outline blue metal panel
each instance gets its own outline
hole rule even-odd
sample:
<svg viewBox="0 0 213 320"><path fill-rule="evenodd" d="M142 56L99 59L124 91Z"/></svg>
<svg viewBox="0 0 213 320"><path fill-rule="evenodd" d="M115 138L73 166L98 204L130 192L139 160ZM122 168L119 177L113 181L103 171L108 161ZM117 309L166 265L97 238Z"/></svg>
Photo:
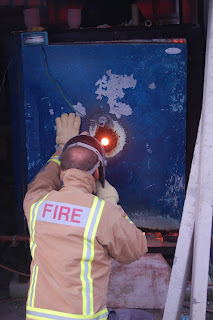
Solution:
<svg viewBox="0 0 213 320"><path fill-rule="evenodd" d="M185 120L186 98L186 44L162 43L104 43L96 44L49 45L45 47L46 56L50 73L60 84L65 95L73 105L82 109L86 114L82 121L82 130L92 129L88 119L98 120L100 116L105 116L124 130L125 138L120 152L108 159L107 178L118 190L120 197L120 204L138 226L161 230L178 228L184 200L185 180ZM30 181L54 151L55 139L55 118L65 112L72 112L71 108L62 97L56 86L48 77L45 66L41 47L22 47L24 95L24 110L26 122L26 145L28 181Z"/></svg>

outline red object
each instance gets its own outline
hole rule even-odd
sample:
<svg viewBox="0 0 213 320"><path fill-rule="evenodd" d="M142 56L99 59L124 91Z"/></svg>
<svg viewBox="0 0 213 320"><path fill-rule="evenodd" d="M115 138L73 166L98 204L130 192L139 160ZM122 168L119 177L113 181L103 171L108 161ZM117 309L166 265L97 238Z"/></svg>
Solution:
<svg viewBox="0 0 213 320"><path fill-rule="evenodd" d="M18 274L23 276L30 277L30 274L28 274L15 270L0 264L0 268L2 268L8 271Z"/></svg>

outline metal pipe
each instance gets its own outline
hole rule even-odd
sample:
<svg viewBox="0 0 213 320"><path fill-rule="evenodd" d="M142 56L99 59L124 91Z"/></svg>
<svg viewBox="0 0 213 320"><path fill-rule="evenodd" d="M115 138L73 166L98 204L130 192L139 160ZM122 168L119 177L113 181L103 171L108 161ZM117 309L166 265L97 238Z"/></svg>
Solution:
<svg viewBox="0 0 213 320"><path fill-rule="evenodd" d="M14 242L12 243L20 242L24 242L29 241L29 238L31 237L24 235L16 235L12 236L8 235L0 235L0 242Z"/></svg>

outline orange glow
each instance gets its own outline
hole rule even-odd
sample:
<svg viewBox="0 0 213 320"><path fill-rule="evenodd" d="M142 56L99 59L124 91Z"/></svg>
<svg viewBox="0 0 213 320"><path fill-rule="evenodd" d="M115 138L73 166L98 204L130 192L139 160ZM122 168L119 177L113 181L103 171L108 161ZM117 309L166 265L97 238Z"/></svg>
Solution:
<svg viewBox="0 0 213 320"><path fill-rule="evenodd" d="M109 139L105 137L106 138L102 138L101 140L101 144L104 146L107 146L109 143Z"/></svg>

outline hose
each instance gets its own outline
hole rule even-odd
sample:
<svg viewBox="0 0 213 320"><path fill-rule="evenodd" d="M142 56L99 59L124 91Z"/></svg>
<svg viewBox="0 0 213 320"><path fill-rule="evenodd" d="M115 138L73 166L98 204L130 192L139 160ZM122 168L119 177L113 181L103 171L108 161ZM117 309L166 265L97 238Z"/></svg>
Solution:
<svg viewBox="0 0 213 320"><path fill-rule="evenodd" d="M2 268L6 270L14 273L20 275L27 277L30 277L30 274L28 274L21 272L18 271L5 266L1 264L0 263L0 268Z"/></svg>

